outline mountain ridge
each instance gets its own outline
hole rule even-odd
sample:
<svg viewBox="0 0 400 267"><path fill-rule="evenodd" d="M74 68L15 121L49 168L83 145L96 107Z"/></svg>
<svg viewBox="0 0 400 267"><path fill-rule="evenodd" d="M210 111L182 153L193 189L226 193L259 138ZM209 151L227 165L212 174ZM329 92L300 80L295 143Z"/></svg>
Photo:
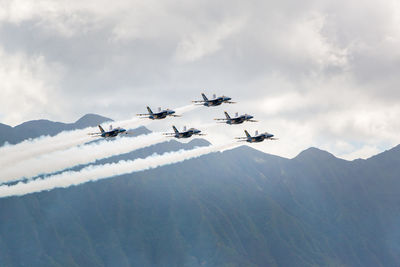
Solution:
<svg viewBox="0 0 400 267"><path fill-rule="evenodd" d="M73 123L56 122L45 119L31 120L20 124L13 127L5 124L0 123L0 147L7 142L10 144L15 144L29 138L36 138L42 135L48 135L52 136L66 130L73 130L96 126L101 123L114 121L115 120L93 113L88 113L79 118ZM323 158L327 158L332 157L340 160L352 162L360 160L361 159L348 160L342 159L337 157L331 153L322 149L315 147L311 147L302 151L292 159L301 160L320 160ZM391 153L392 150L400 150L400 144L388 150L381 152L364 160L367 160L382 154L384 155L386 152ZM244 145L239 147L247 147L258 151L262 153L266 153L249 146ZM149 133L147 127L146 130L140 130L139 134ZM50 133L46 132L50 129ZM50 128L45 129L46 127Z"/></svg>
<svg viewBox="0 0 400 267"><path fill-rule="evenodd" d="M109 121L113 121L113 120L99 115L93 114L86 114L73 123L54 122L46 119L32 120L19 124L14 127L4 124L0 124L0 147L7 142L10 144L15 144L27 139L32 138L36 138L44 135L48 135L53 136L63 131L73 130L78 129L94 126Z"/></svg>
<svg viewBox="0 0 400 267"><path fill-rule="evenodd" d="M328 152L313 148L306 150L298 158L288 159L268 154L247 146L241 146L235 149L210 154L175 164L64 188L17 197L0 198L0 266L185 266L194 267L231 266L397 266L400 261L400 195L400 148L396 147L364 161L347 161L336 158ZM173 140L96 162L98 164L142 158L155 154L208 145L204 139L195 139L185 145Z"/></svg>

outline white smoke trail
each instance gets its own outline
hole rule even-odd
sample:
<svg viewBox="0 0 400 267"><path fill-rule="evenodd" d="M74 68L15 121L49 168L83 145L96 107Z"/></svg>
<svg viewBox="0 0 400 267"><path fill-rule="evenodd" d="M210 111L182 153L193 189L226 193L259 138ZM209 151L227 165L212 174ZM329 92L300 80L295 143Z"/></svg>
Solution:
<svg viewBox="0 0 400 267"><path fill-rule="evenodd" d="M194 110L200 107L199 105L190 104L190 105L185 106L174 109L174 110L178 116L179 115L180 115Z"/></svg>
<svg viewBox="0 0 400 267"><path fill-rule="evenodd" d="M0 148L0 154L5 156L0 157L0 168L12 165L19 161L49 153L59 150L62 150L82 144L86 143L94 139L86 134L92 132L97 132L100 130L96 127L88 127L83 129L68 131L64 131L54 136L42 136L34 139L30 139L14 145L6 145ZM149 125L153 121L148 119L133 118L128 120L112 122L107 122L102 124L104 129L108 129L110 125L112 125L124 128L131 128ZM189 105L175 109L181 114L191 111L197 107L193 105Z"/></svg>
<svg viewBox="0 0 400 267"><path fill-rule="evenodd" d="M150 133L152 134L142 135L132 138L127 137L121 138L117 138L113 141L104 140L99 142L73 147L66 150L58 151L18 162L11 166L3 168L0 174L0 183L9 182L19 180L22 178L28 178L43 174L59 171L79 165L84 164L92 163L97 160L117 155L126 153L158 143L163 142L168 140L161 133Z"/></svg>
<svg viewBox="0 0 400 267"><path fill-rule="evenodd" d="M142 118L133 118L133 119L116 122L111 125L113 125L117 127L126 128L136 128L140 126L145 126L149 125L152 121L147 119L148 120L146 120Z"/></svg>
<svg viewBox="0 0 400 267"><path fill-rule="evenodd" d="M95 181L106 178L145 170L155 168L166 165L180 162L214 152L228 150L238 146L237 142L216 146L213 145L205 147L197 148L190 150L183 150L175 152L170 152L159 155L155 155L142 159L138 159L130 161L120 161L116 163L101 165L91 165L79 171L69 171L59 174L31 181L26 183L20 182L15 185L6 185L0 186L0 197L19 196L42 191L51 190L57 188L65 188L70 186L77 185L91 181Z"/></svg>
<svg viewBox="0 0 400 267"><path fill-rule="evenodd" d="M9 146L2 147L0 150L0 154L5 155L0 160L0 168L6 167L14 164L19 161L27 159L33 157L59 150L65 149L88 142L94 139L88 136L86 130L76 130L74 131L63 132L53 137L49 136L42 136L42 137L30 140L26 140L18 144Z"/></svg>
<svg viewBox="0 0 400 267"><path fill-rule="evenodd" d="M7 156L0 158L0 167L3 167L19 161L49 153L59 150L63 150L72 147L86 143L95 139L93 137L88 135L88 133L100 131L97 127L87 127L87 128L69 131L64 131L54 136L43 136L33 139L29 139L17 144L0 147L0 153ZM108 122L102 124L104 129L108 129L110 125L114 123L117 125L124 125L120 127L132 126L139 121L136 117L133 119L119 122Z"/></svg>

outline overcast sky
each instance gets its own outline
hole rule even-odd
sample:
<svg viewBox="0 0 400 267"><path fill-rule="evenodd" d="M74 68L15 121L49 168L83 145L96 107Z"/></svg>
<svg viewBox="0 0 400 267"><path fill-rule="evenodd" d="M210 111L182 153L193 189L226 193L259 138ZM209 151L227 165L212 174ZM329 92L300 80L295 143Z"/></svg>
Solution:
<svg viewBox="0 0 400 267"><path fill-rule="evenodd" d="M191 100L200 98L200 92L230 95L238 104L213 108L200 108L180 119L150 124L150 128L156 130L168 128L173 123L180 127L213 122L212 118L223 116L223 111L253 114L261 122L239 126L225 126L209 128L210 137L216 142L243 134L243 129L269 131L281 139L276 142L265 142L254 147L269 153L290 157L311 146L319 147L347 159L366 158L400 143L400 74L400 4L398 0L307 0L219 1L147 0L143 1L67 0L0 0L0 122L14 126L28 120L43 118L71 123L86 113L95 113L118 120L129 118L145 110L145 105L175 108L189 104Z"/></svg>

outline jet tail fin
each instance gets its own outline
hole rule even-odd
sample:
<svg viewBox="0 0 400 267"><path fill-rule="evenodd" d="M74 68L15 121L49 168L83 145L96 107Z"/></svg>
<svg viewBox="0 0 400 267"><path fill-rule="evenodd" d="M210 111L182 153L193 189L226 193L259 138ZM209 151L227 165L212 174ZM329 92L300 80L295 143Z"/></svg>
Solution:
<svg viewBox="0 0 400 267"><path fill-rule="evenodd" d="M150 115L151 114L152 116L153 113L151 109L149 109L151 108L147 106L147 109Z"/></svg>
<svg viewBox="0 0 400 267"><path fill-rule="evenodd" d="M98 125L99 128L101 133L102 133L106 132L104 130L101 126L102 125Z"/></svg>
<svg viewBox="0 0 400 267"><path fill-rule="evenodd" d="M248 134L247 130L244 130L245 133L248 138L250 138L251 137L249 133Z"/></svg>
<svg viewBox="0 0 400 267"><path fill-rule="evenodd" d="M224 112L227 120L230 120L231 118L227 112L225 110Z"/></svg>
<svg viewBox="0 0 400 267"><path fill-rule="evenodd" d="M208 101L208 99L203 92L202 94L201 94L204 100L204 101Z"/></svg>
<svg viewBox="0 0 400 267"><path fill-rule="evenodd" d="M180 133L179 132L175 126L172 126L173 129L176 134Z"/></svg>

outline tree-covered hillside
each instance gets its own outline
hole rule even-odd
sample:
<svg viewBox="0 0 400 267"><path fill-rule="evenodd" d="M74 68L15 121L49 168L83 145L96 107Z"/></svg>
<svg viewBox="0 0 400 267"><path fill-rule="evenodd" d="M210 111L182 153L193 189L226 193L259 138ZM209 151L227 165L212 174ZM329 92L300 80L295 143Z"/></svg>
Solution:
<svg viewBox="0 0 400 267"><path fill-rule="evenodd" d="M398 266L400 260L400 146L367 160L343 161L326 152L313 148L304 151L292 160L266 154L245 146L233 150L211 154L180 163L151 170L84 184L79 186L28 195L0 199L0 266ZM111 161L143 157L153 153L207 145L205 141L195 140L188 144L171 141L107 160Z"/></svg>

